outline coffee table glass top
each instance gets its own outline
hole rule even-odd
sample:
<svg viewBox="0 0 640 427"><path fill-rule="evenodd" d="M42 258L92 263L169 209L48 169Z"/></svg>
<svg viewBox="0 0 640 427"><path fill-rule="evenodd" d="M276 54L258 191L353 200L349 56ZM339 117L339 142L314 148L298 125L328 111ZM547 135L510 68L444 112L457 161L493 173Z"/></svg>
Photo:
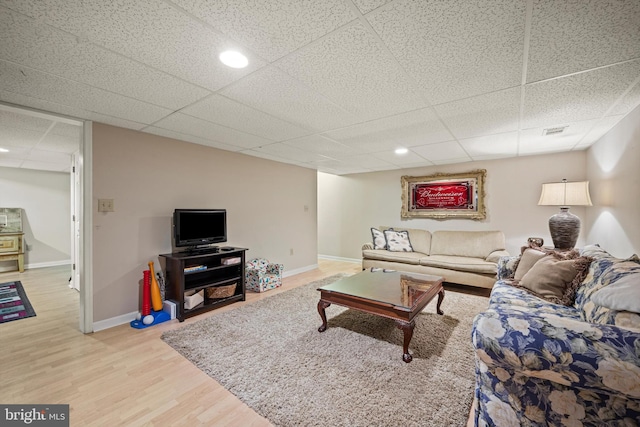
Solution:
<svg viewBox="0 0 640 427"><path fill-rule="evenodd" d="M419 297L442 282L442 278L437 276L380 269L369 269L348 277L343 278L333 283L318 288L318 290L335 292L388 304L410 310L416 303Z"/></svg>

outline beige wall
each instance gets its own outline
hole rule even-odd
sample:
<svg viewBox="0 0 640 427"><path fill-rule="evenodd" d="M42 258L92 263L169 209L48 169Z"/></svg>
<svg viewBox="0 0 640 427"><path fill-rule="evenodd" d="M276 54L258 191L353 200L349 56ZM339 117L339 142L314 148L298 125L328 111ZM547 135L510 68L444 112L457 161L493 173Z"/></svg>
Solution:
<svg viewBox="0 0 640 427"><path fill-rule="evenodd" d="M226 208L228 212L228 244L248 248L247 257L263 257L285 264L285 272L305 268L317 264L316 171L139 132L96 123L93 127L93 179L94 323L139 310L138 284L149 261L153 260L158 269L158 254L171 252L171 216L175 208ZM97 213L97 199L114 198L115 213Z"/></svg>
<svg viewBox="0 0 640 427"><path fill-rule="evenodd" d="M598 243L615 256L626 257L634 253L640 253L640 106L633 111L589 149L587 160L588 179L590 180L590 190L594 206L588 209L586 227L589 242Z"/></svg>
<svg viewBox="0 0 640 427"><path fill-rule="evenodd" d="M501 230L506 234L508 252L519 253L520 248L530 236L544 237L545 243L552 243L548 230L548 218L559 210L555 206L537 206L542 182L586 179L586 151L533 156L487 161L341 176L334 176L320 173L318 180L318 194L319 254L352 259L361 259L361 243L371 241L370 228L385 225L410 228L422 228L430 230ZM487 169L486 187L487 220L479 221L465 219L450 219L446 220L420 219L401 220L401 188L400 179L402 175L417 176L439 173L467 172L476 169ZM585 219L585 207L575 207L570 210L581 218ZM578 245L584 244L585 233L581 233Z"/></svg>
<svg viewBox="0 0 640 427"><path fill-rule="evenodd" d="M23 208L23 227L25 234L24 238L27 245L25 256L26 267L30 268L70 263L71 236L70 231L70 177L68 173L53 172L25 169L0 167L0 207ZM9 263L0 262L0 272L15 268L15 262Z"/></svg>

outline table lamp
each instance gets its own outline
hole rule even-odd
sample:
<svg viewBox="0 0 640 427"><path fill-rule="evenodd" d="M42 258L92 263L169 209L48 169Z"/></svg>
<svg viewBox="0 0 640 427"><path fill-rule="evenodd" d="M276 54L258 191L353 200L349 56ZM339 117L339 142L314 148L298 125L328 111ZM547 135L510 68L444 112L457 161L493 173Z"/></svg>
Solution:
<svg viewBox="0 0 640 427"><path fill-rule="evenodd" d="M549 228L555 249L570 249L575 246L580 230L581 223L579 217L569 212L569 206L592 206L589 191L589 181L570 182L563 178L562 182L548 183L543 183L540 199L537 205L545 205L560 206L560 212L550 217L549 222Z"/></svg>

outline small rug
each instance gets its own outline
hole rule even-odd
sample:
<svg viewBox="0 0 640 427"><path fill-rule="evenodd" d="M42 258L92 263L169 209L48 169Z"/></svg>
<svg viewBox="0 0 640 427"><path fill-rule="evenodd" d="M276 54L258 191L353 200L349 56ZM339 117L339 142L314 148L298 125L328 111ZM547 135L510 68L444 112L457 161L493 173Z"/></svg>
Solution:
<svg viewBox="0 0 640 427"><path fill-rule="evenodd" d="M435 301L431 302L417 318L414 334L409 348L413 356L411 364L402 362L403 333L392 320L333 305L327 308L328 328L323 334L316 331L322 322L317 311L319 296L317 287L339 280L339 275L299 287L164 333L162 339L199 368L221 384L259 414L277 426L464 426L470 410L474 387L474 359L471 338L472 318L488 306L488 298L447 291L442 306L445 316L435 314Z"/></svg>
<svg viewBox="0 0 640 427"><path fill-rule="evenodd" d="M36 314L28 298L20 281L1 283L0 286L0 323L36 316Z"/></svg>

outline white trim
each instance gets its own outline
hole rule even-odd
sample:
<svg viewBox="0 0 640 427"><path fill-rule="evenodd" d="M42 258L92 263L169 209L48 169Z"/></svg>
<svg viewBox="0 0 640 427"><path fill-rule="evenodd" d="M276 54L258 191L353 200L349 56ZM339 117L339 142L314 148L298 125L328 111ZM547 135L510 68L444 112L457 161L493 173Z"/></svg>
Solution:
<svg viewBox="0 0 640 427"><path fill-rule="evenodd" d="M137 318L138 312L136 311L134 312L128 313L111 318L96 322L92 326L93 332L97 332L103 330L129 323Z"/></svg>
<svg viewBox="0 0 640 427"><path fill-rule="evenodd" d="M75 267L79 268L80 282L80 292L79 325L80 331L84 333L90 333L94 331L93 318L94 309L93 304L93 228L92 206L93 194L92 168L93 162L92 125L92 121L83 121L83 135L78 165L80 176L80 220L81 229L79 242L80 260L80 265Z"/></svg>
<svg viewBox="0 0 640 427"><path fill-rule="evenodd" d="M60 261L56 261L37 263L30 263L25 265L25 269L33 269L50 267L66 265L71 265L71 260L62 260Z"/></svg>
<svg viewBox="0 0 640 427"><path fill-rule="evenodd" d="M360 264L362 261L362 259L347 258L343 257L339 257L328 255L323 255L319 254L318 257L320 259L333 260Z"/></svg>
<svg viewBox="0 0 640 427"><path fill-rule="evenodd" d="M315 264L311 265L293 270L288 271L284 271L282 276L283 278L310 271L318 268L318 264Z"/></svg>

